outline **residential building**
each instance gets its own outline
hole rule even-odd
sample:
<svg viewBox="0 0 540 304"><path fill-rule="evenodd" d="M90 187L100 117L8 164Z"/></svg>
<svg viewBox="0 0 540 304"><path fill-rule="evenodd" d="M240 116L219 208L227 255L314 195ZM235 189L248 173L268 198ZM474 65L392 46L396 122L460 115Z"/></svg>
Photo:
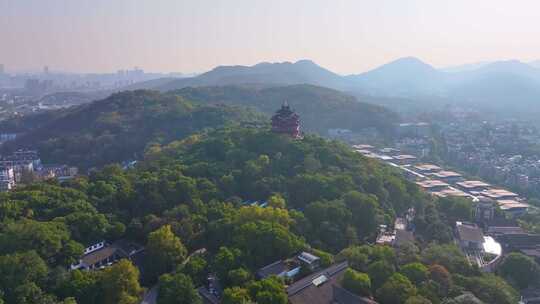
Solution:
<svg viewBox="0 0 540 304"><path fill-rule="evenodd" d="M0 167L0 191L7 191L12 190L15 186L15 177L13 168L9 167Z"/></svg>
<svg viewBox="0 0 540 304"><path fill-rule="evenodd" d="M461 222L456 222L456 232L459 243L462 248L466 249L481 250L483 249L484 237L482 230L473 223Z"/></svg>
<svg viewBox="0 0 540 304"><path fill-rule="evenodd" d="M341 285L341 281L345 272L348 267L347 261L331 266L318 272L312 274L288 286L286 290L290 304L350 304L354 303L359 304L377 304L374 300L356 295L344 289Z"/></svg>
<svg viewBox="0 0 540 304"><path fill-rule="evenodd" d="M86 248L78 263L71 265L71 270L79 269L90 270L100 269L111 265L117 261L124 258L129 259L134 259L137 254L141 253L144 249L144 247L132 242L125 240L120 240L110 244L103 241Z"/></svg>

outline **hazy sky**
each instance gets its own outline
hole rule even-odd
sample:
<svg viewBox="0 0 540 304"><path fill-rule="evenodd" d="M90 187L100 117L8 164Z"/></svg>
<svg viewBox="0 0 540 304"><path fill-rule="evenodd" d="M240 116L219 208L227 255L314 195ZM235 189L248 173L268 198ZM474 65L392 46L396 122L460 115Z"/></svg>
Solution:
<svg viewBox="0 0 540 304"><path fill-rule="evenodd" d="M249 65L264 61L293 61L304 58L313 60L323 66L341 74L358 73L402 56L415 56L436 66L443 66L489 60L514 58L526 61L540 59L540 1L536 0L392 0L108 0L0 0L0 63L4 63L7 69L38 69L47 64L54 70L83 71L112 71L139 66L148 71L202 72L218 65Z"/></svg>

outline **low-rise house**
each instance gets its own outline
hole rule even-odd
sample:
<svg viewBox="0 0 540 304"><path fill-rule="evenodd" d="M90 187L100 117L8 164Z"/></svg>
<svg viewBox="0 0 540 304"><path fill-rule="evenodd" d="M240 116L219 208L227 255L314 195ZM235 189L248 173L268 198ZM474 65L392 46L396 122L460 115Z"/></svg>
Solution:
<svg viewBox="0 0 540 304"><path fill-rule="evenodd" d="M429 174L437 179L450 183L454 183L459 181L462 180L462 175L456 172L452 171L441 171Z"/></svg>
<svg viewBox="0 0 540 304"><path fill-rule="evenodd" d="M511 234L525 234L525 232L519 225L516 220L511 220L504 218L494 218L485 224L485 230L486 234L491 235L497 237L504 235Z"/></svg>
<svg viewBox="0 0 540 304"><path fill-rule="evenodd" d="M380 225L379 228L379 232L376 239L376 244L379 245L392 245L395 239L395 234L393 231L389 231L386 225Z"/></svg>
<svg viewBox="0 0 540 304"><path fill-rule="evenodd" d="M500 209L513 217L518 217L526 213L530 205L527 204L519 201L506 199L508 200L497 200Z"/></svg>
<svg viewBox="0 0 540 304"><path fill-rule="evenodd" d="M523 233L519 234L506 234L497 236L497 240L503 245L504 252L519 252L533 258L538 262L540 262L540 234L534 234Z"/></svg>
<svg viewBox="0 0 540 304"><path fill-rule="evenodd" d="M504 189L489 189L481 192L482 195L489 198L496 200L506 200L515 199L519 197L519 195L517 194Z"/></svg>
<svg viewBox="0 0 540 304"><path fill-rule="evenodd" d="M482 230L474 224L465 222L456 222L456 231L457 237L459 241L460 246L465 249L479 250L483 250L484 236Z"/></svg>
<svg viewBox="0 0 540 304"><path fill-rule="evenodd" d="M78 173L78 168L70 166L64 165L44 165L37 173L44 178L55 178L61 181L68 180L74 178Z"/></svg>
<svg viewBox="0 0 540 304"><path fill-rule="evenodd" d="M311 274L287 287L286 291L289 299L289 303L294 304L350 304L354 303L359 304L377 304L374 300L356 295L344 289L341 285L341 281L345 272L348 267L347 261L331 266L318 272Z"/></svg>
<svg viewBox="0 0 540 304"><path fill-rule="evenodd" d="M320 258L310 253L306 252L302 252L295 257L288 259L284 260L280 260L268 265L261 268L257 271L257 277L261 279L266 278L270 276L276 276L284 278L294 278L300 271L302 267L314 271L320 267Z"/></svg>
<svg viewBox="0 0 540 304"><path fill-rule="evenodd" d="M394 163L403 165L406 164L410 164L416 161L417 158L415 156L406 154L399 154L401 155L397 155L393 156L393 160L392 160Z"/></svg>
<svg viewBox="0 0 540 304"><path fill-rule="evenodd" d="M440 197L458 197L467 198L471 198L473 197L469 194L465 192L452 187L448 187L444 189L439 191L433 192L433 195Z"/></svg>
<svg viewBox="0 0 540 304"><path fill-rule="evenodd" d="M124 258L129 259L133 259L144 250L144 247L126 240L120 240L108 245L105 241L93 245L85 249L84 253L77 264L72 264L70 268L73 270L77 269L90 270L98 269L109 266L119 260Z"/></svg>
<svg viewBox="0 0 540 304"><path fill-rule="evenodd" d="M299 261L301 261L303 265L305 265L308 269L313 270L314 270L320 267L320 258L310 253L306 252L301 252L297 257Z"/></svg>
<svg viewBox="0 0 540 304"><path fill-rule="evenodd" d="M467 180L465 181L457 182L456 185L462 189L462 190L470 192L471 191L476 191L478 192L486 190L491 185L484 182L475 180Z"/></svg>
<svg viewBox="0 0 540 304"><path fill-rule="evenodd" d="M427 180L416 182L416 184L426 191L432 192L436 192L441 191L448 188L449 184L439 180L433 180L429 179L431 180Z"/></svg>
<svg viewBox="0 0 540 304"><path fill-rule="evenodd" d="M437 172L442 170L442 168L436 165L430 164L419 164L415 166L414 165L414 169L423 174L432 173Z"/></svg>
<svg viewBox="0 0 540 304"><path fill-rule="evenodd" d="M481 197L476 200L474 215L476 221L480 223L488 222L493 220L495 213L495 208L496 202L493 200L488 198L482 197Z"/></svg>
<svg viewBox="0 0 540 304"><path fill-rule="evenodd" d="M301 266L299 262L295 259L288 260L280 260L261 268L257 272L257 278L262 279L272 276L276 276L284 278L293 278L300 272Z"/></svg>

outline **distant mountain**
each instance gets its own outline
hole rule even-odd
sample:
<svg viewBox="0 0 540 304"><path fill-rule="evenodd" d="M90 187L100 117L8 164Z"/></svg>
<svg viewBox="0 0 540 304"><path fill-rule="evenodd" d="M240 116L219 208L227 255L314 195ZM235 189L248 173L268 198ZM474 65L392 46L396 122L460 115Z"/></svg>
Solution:
<svg viewBox="0 0 540 304"><path fill-rule="evenodd" d="M170 94L166 95L153 91L129 91L111 95L106 99L67 109L47 112L6 121L0 123L0 132L9 132L22 133L15 140L2 145L3 152L21 148L37 149L46 163L66 163L84 168L103 165L132 159L142 155L145 149L152 143L166 144L174 140L178 140L207 128L216 128L228 124L257 120L262 116L241 107L218 105L196 105L178 96Z"/></svg>
<svg viewBox="0 0 540 304"><path fill-rule="evenodd" d="M346 80L342 77L319 66L312 61L308 60L301 60L294 63L289 62L277 63L260 63L253 66L219 66L210 71L196 77L180 79L165 79L155 80L134 85L132 88L154 89L164 91L179 89L186 87L213 86L248 84L259 84L268 86L279 85L304 84L310 84L324 86L334 88L346 88Z"/></svg>
<svg viewBox="0 0 540 304"><path fill-rule="evenodd" d="M291 106L301 117L304 130L325 134L331 128L340 128L358 131L366 128L373 127L384 133L389 133L395 123L400 121L398 115L393 112L382 107L363 102L359 102L356 98L332 89L308 85L293 85L281 87L261 88L243 86L235 86L186 88L173 92L187 99L206 104L224 104L248 106L270 115L278 109L284 101L288 102ZM370 103L375 100L367 99Z"/></svg>
<svg viewBox="0 0 540 304"><path fill-rule="evenodd" d="M475 70L454 74L448 86L448 95L458 100L474 103L495 108L504 108L511 107L514 109L528 109L533 110L540 109L540 70L529 65L518 61L513 60L511 61L501 61L492 63Z"/></svg>
<svg viewBox="0 0 540 304"><path fill-rule="evenodd" d="M406 57L391 62L368 72L357 75L348 76L347 79L355 84L356 88L373 95L400 96L412 96L420 94L438 94L443 90L444 78L444 74L431 66L416 58L412 57Z"/></svg>
<svg viewBox="0 0 540 304"><path fill-rule="evenodd" d="M306 84L326 87L346 92L355 96L372 96L374 103L384 98L404 98L410 100L423 100L422 104L429 106L431 98L433 103L450 101L486 104L491 100L497 105L514 104L517 108L535 106L540 110L540 96L539 92L540 80L540 61L526 64L515 60L507 61L486 62L442 69L437 69L415 57L405 57L391 62L364 73L346 76L341 76L321 67L310 60L303 60L293 63L262 63L252 66L221 66L196 77L179 79L160 79L134 85L130 89L142 88L164 91L174 90L190 87L217 86L240 86L264 88L279 87L290 85ZM395 102L391 99L390 103L380 103L387 105Z"/></svg>
<svg viewBox="0 0 540 304"><path fill-rule="evenodd" d="M485 66L493 62L489 61L484 61L482 62L472 63L460 65L444 67L445 68L443 68L438 69L443 72L454 73L465 72L475 70Z"/></svg>
<svg viewBox="0 0 540 304"><path fill-rule="evenodd" d="M538 68L540 68L540 60L536 60L536 61L529 62L528 64L533 67Z"/></svg>

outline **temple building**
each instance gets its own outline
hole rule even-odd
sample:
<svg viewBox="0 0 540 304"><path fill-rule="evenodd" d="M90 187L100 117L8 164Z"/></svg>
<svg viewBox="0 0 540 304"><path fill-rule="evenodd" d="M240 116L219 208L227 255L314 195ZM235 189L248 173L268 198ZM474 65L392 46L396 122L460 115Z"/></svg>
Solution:
<svg viewBox="0 0 540 304"><path fill-rule="evenodd" d="M291 137L296 138L300 138L300 120L299 115L292 111L287 103L284 103L282 106L275 114L272 118L272 132L276 133L289 135Z"/></svg>

